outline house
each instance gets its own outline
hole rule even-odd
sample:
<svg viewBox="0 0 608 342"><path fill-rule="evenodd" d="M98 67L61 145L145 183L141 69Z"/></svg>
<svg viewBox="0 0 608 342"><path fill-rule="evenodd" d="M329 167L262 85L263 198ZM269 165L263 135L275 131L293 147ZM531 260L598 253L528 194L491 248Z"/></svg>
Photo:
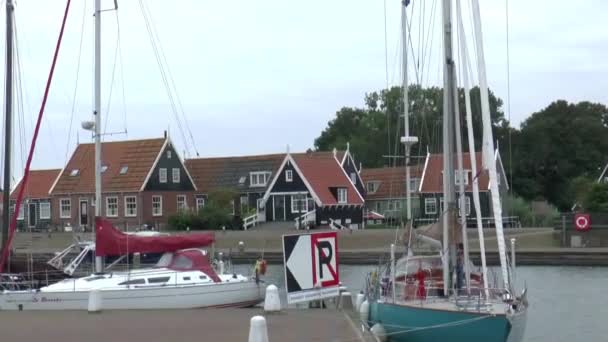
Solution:
<svg viewBox="0 0 608 342"><path fill-rule="evenodd" d="M366 209L380 215L383 219L392 220L404 218L407 208L406 171L406 167L383 167L379 168L364 169L361 173L362 178L366 188L366 193L365 197ZM417 217L419 212L419 205L418 190L422 173L422 166L410 166L410 192L412 207L412 217Z"/></svg>
<svg viewBox="0 0 608 342"><path fill-rule="evenodd" d="M261 201L261 205L266 221L295 221L299 225L331 225L335 227L345 226L352 228L360 228L363 223L363 211L364 199L351 178L342 165L343 158L335 151L328 152L287 153L281 163ZM358 174L357 176L358 182L362 183Z"/></svg>
<svg viewBox="0 0 608 342"><path fill-rule="evenodd" d="M243 218L255 213L272 177L280 166L285 154L269 154L264 155L187 159L184 163L191 174L196 185L197 190L195 194L197 211L204 206L211 192L224 189L234 191L235 195L233 202L233 214Z"/></svg>
<svg viewBox="0 0 608 342"><path fill-rule="evenodd" d="M47 170L31 170L29 174L28 181L25 185L22 202L20 208L17 218L18 227L22 229L45 229L50 228L53 215L53 209L49 192L53 184L61 171L60 169L51 169ZM10 198L10 202L11 212L14 212L17 198L19 193L24 185L22 178L11 193Z"/></svg>
<svg viewBox="0 0 608 342"><path fill-rule="evenodd" d="M443 154L427 154L421 178L419 189L420 213L415 220L418 224L428 223L437 221L443 211ZM482 167L482 152L476 152L477 171L477 175L472 174L470 157L469 153L463 153L463 177L459 175L458 170L455 170L455 191L458 191L460 181L464 182L465 192L465 213L470 224L474 224L476 215L472 197L472 180L477 176L479 188L481 217L487 222L493 216L491 207L489 175L488 170ZM498 180L500 192L503 193L509 189L507 179L499 152L496 150L494 157L497 166ZM454 165L457 164L455 158Z"/></svg>
<svg viewBox="0 0 608 342"><path fill-rule="evenodd" d="M138 227L143 225L160 226L166 224L168 217L195 204L194 193L196 186L170 139L166 134L163 138L106 142L102 143L101 152L102 192L101 215L121 228ZM61 172L50 191L52 206L58 213L52 217L53 223L62 227L69 226L90 229L95 215L95 195L94 144L89 143L78 145L67 164Z"/></svg>

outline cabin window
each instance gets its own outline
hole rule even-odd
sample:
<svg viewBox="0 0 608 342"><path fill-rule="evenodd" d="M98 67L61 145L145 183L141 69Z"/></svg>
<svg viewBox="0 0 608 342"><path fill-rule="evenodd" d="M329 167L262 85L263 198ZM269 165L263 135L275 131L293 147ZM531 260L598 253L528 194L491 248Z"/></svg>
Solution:
<svg viewBox="0 0 608 342"><path fill-rule="evenodd" d="M297 195L292 195L291 198L291 209L292 213L299 213L299 212L303 213L307 212L307 198L306 194L299 194Z"/></svg>
<svg viewBox="0 0 608 342"><path fill-rule="evenodd" d="M209 278L207 276L203 275L199 276L199 279L202 280L206 280Z"/></svg>
<svg viewBox="0 0 608 342"><path fill-rule="evenodd" d="M128 170L128 166L122 166L120 170L120 174L126 174Z"/></svg>
<svg viewBox="0 0 608 342"><path fill-rule="evenodd" d="M205 198L203 197L197 197L196 200L196 207L197 211L200 211L203 207L204 209L205 203Z"/></svg>
<svg viewBox="0 0 608 342"><path fill-rule="evenodd" d="M116 197L107 197L106 200L106 216L111 217L117 217L118 215L118 198Z"/></svg>
<svg viewBox="0 0 608 342"><path fill-rule="evenodd" d="M65 199L60 199L60 218L70 218L71 216L71 200L68 198L63 198Z"/></svg>
<svg viewBox="0 0 608 342"><path fill-rule="evenodd" d="M347 203L347 189L345 188L338 188L337 191L338 203L341 204Z"/></svg>
<svg viewBox="0 0 608 342"><path fill-rule="evenodd" d="M288 182L292 182L293 180L293 171L291 170L286 170L285 173L285 181Z"/></svg>
<svg viewBox="0 0 608 342"><path fill-rule="evenodd" d="M152 197L152 215L155 216L162 216L162 196L158 195L156 195Z"/></svg>
<svg viewBox="0 0 608 342"><path fill-rule="evenodd" d="M353 184L356 184L357 182L357 177L356 173L352 172L351 174L350 172L350 179Z"/></svg>
<svg viewBox="0 0 608 342"><path fill-rule="evenodd" d="M164 283L168 282L170 279L170 277L168 276L166 277L162 277L148 278L148 282L149 284Z"/></svg>
<svg viewBox="0 0 608 342"><path fill-rule="evenodd" d="M175 183L180 183L180 169L178 168L173 168L172 171L172 182Z"/></svg>
<svg viewBox="0 0 608 342"><path fill-rule="evenodd" d="M371 182L367 182L367 192L371 194L375 193L378 189L379 185L379 182L375 181L369 181Z"/></svg>
<svg viewBox="0 0 608 342"><path fill-rule="evenodd" d="M167 155L167 159L171 159L172 157L172 152L171 150L167 150L166 157Z"/></svg>
<svg viewBox="0 0 608 342"><path fill-rule="evenodd" d="M186 196L184 195L177 195L177 210L178 212L185 211L187 208Z"/></svg>
<svg viewBox="0 0 608 342"><path fill-rule="evenodd" d="M79 169L73 169L72 171L71 169L70 176L77 176L79 173Z"/></svg>
<svg viewBox="0 0 608 342"><path fill-rule="evenodd" d="M167 169L165 168L160 168L159 171L159 182L162 183L167 183Z"/></svg>
<svg viewBox="0 0 608 342"><path fill-rule="evenodd" d="M259 171L257 172L250 172L250 186L253 187L259 187L266 186L270 177L271 172L263 171Z"/></svg>
<svg viewBox="0 0 608 342"><path fill-rule="evenodd" d="M124 198L125 204L125 214L124 212L125 217L135 217L137 214L137 204L136 197L134 196L127 196Z"/></svg>
<svg viewBox="0 0 608 342"><path fill-rule="evenodd" d="M172 268L181 269L191 269L193 265L192 260L182 255L179 255L174 261L172 265Z"/></svg>
<svg viewBox="0 0 608 342"><path fill-rule="evenodd" d="M143 279L134 279L122 282L117 285L140 285L145 284L145 279L141 278Z"/></svg>
<svg viewBox="0 0 608 342"><path fill-rule="evenodd" d="M190 281L191 279L191 277L183 277L183 280L186 281Z"/></svg>
<svg viewBox="0 0 608 342"><path fill-rule="evenodd" d="M101 168L101 173L105 173L103 172L107 171L108 167L107 165L103 165Z"/></svg>
<svg viewBox="0 0 608 342"><path fill-rule="evenodd" d="M434 198L425 198L425 214L436 214L437 212L437 206L436 199Z"/></svg>
<svg viewBox="0 0 608 342"><path fill-rule="evenodd" d="M40 219L50 219L51 210L50 209L50 202L42 202L38 205L40 205Z"/></svg>

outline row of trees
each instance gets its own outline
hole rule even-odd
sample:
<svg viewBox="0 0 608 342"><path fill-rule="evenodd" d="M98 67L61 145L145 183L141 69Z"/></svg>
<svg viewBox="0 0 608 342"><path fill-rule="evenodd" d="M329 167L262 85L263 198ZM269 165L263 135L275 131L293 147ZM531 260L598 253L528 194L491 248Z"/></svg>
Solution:
<svg viewBox="0 0 608 342"><path fill-rule="evenodd" d="M572 103L562 100L555 101L545 108L533 114L522 123L520 129L512 127L504 115L503 102L490 91L490 109L494 136L498 144L504 165L514 192L526 200L545 200L562 210L569 210L575 202L589 210L604 208L608 211L608 200L599 195L604 189L602 185L593 185L607 161L608 143L608 108L602 104L586 102ZM376 167L399 164L404 161L382 157L388 155L403 155L403 147L399 142L399 137L403 135L403 121L399 119L402 114L402 87L393 88L366 94L364 108L344 107L337 112L335 117L313 142L316 150L330 150L334 148L345 148L348 141L352 151L365 167ZM410 101L410 131L419 138L419 143L413 147L413 154L423 157L428 152L441 152L442 136L442 89L437 87L425 88L410 85L408 93ZM481 116L479 88L473 88L471 93L475 140L475 147L479 151L481 142ZM459 89L462 131L464 135L466 124L464 120L464 89ZM591 191L598 195L583 199L578 194L583 193L587 194ZM463 138L464 150L469 150L465 134Z"/></svg>

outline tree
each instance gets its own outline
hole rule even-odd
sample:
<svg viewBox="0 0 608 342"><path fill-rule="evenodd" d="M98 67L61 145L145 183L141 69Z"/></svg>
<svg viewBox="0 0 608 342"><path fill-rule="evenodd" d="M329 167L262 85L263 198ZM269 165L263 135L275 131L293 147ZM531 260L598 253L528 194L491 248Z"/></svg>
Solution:
<svg viewBox="0 0 608 342"><path fill-rule="evenodd" d="M596 183L591 186L589 191L585 197L584 206L584 210L591 212L597 212L608 213L608 183Z"/></svg>
<svg viewBox="0 0 608 342"><path fill-rule="evenodd" d="M197 230L219 230L224 227L228 229L237 229L242 226L242 222L236 219L233 215L233 201L236 196L234 191L227 189L219 189L209 193L205 206L198 211L185 211L169 217L168 222L171 227L176 230L184 230L188 229Z"/></svg>

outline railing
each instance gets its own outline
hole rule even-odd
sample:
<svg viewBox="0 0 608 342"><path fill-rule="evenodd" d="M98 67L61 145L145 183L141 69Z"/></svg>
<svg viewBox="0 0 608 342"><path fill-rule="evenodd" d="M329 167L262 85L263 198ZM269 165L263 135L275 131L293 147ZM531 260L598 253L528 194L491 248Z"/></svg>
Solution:
<svg viewBox="0 0 608 342"><path fill-rule="evenodd" d="M330 220L329 218L330 223L329 225L331 229L336 230L341 230L350 229L350 228L341 224L330 218Z"/></svg>
<svg viewBox="0 0 608 342"><path fill-rule="evenodd" d="M314 209L303 214L295 219L295 228L298 229L307 227L312 223L313 225L316 221L316 209Z"/></svg>
<svg viewBox="0 0 608 342"><path fill-rule="evenodd" d="M506 216L502 218L504 228L521 228L521 224L519 216ZM438 218L420 218L414 219L415 227L423 225L432 224L438 222ZM482 228L491 228L495 227L495 217L482 217ZM467 217L467 227L471 228L477 226L477 222L475 217Z"/></svg>
<svg viewBox="0 0 608 342"><path fill-rule="evenodd" d="M246 230L247 230L251 227L255 226L258 222L258 214L256 213L254 214L244 218L243 221L243 229Z"/></svg>

